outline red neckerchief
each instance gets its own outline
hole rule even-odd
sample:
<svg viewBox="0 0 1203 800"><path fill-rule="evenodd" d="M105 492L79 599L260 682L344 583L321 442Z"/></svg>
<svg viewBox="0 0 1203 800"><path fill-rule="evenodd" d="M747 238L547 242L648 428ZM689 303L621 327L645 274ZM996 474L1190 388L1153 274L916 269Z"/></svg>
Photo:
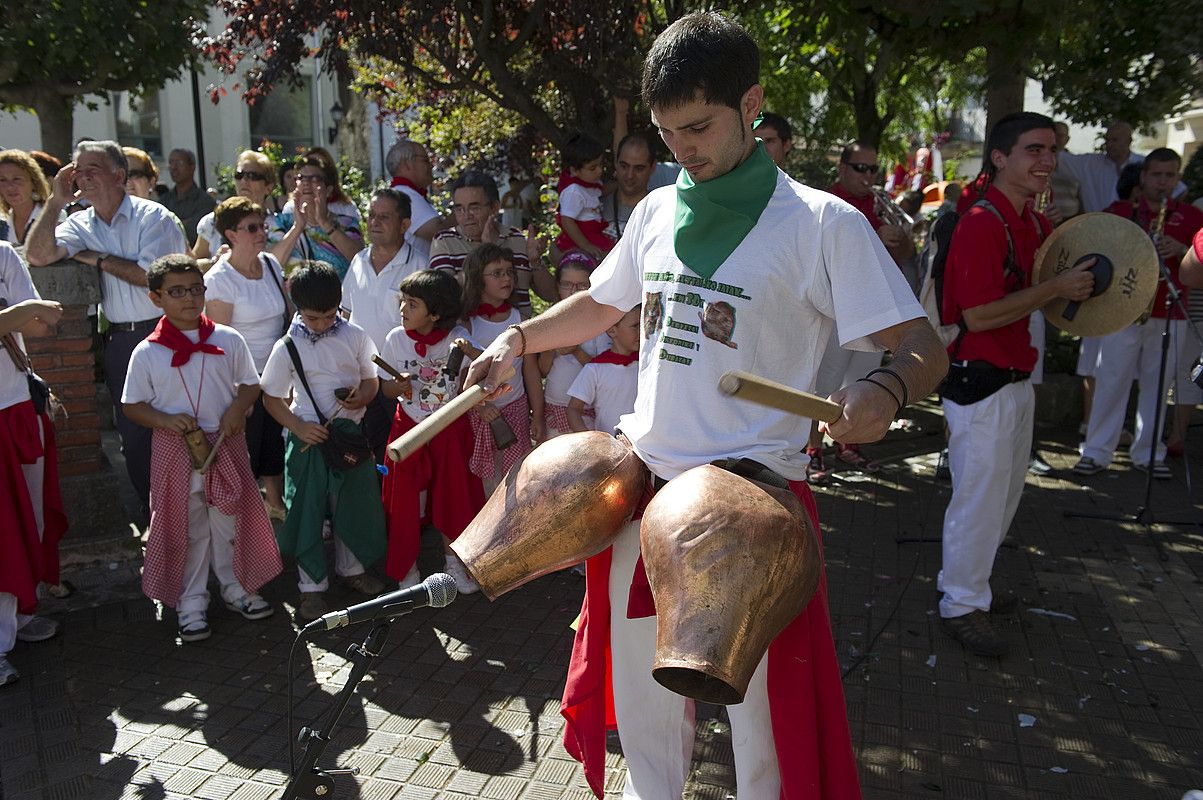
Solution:
<svg viewBox="0 0 1203 800"><path fill-rule="evenodd" d="M394 176L390 183L390 188L395 188L399 186L404 186L412 189L418 193L425 199L428 194L428 189L424 188L418 186L408 179L400 176Z"/></svg>
<svg viewBox="0 0 1203 800"><path fill-rule="evenodd" d="M591 359L591 363L602 363L616 364L622 366L626 366L636 362L639 356L638 351L623 355L615 353L612 349L603 352Z"/></svg>
<svg viewBox="0 0 1203 800"><path fill-rule="evenodd" d="M432 331L426 334L421 334L413 330L406 329L405 332L408 337L415 342L414 348L419 357L426 357L428 346L436 344L446 338L450 331L437 328L433 328Z"/></svg>
<svg viewBox="0 0 1203 800"><path fill-rule="evenodd" d="M199 341L194 343L163 315L153 332L147 337L147 341L166 347L174 352L171 363L171 367L180 367L187 364L193 354L198 352L219 355L223 355L225 351L216 345L208 344L207 340L215 330L215 323L201 313L198 322Z"/></svg>
<svg viewBox="0 0 1203 800"><path fill-rule="evenodd" d="M558 193L564 191L564 189L571 185L579 185L586 188L601 190L604 188L602 183L587 182L582 180L576 176L572 175L568 170L564 170L560 175L556 190Z"/></svg>
<svg viewBox="0 0 1203 800"><path fill-rule="evenodd" d="M498 306L494 306L490 304L481 302L471 314L471 316L479 316L490 317L498 314L510 312L512 307L508 302L504 302Z"/></svg>

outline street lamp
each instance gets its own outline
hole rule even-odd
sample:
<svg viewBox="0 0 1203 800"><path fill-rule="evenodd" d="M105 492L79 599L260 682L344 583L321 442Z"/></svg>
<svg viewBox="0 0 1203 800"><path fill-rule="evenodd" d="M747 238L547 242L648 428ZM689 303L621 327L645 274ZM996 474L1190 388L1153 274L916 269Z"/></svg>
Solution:
<svg viewBox="0 0 1203 800"><path fill-rule="evenodd" d="M329 112L331 120L333 124L328 130L328 139L333 144L336 139L340 125L345 117L345 113L340 104L336 101Z"/></svg>

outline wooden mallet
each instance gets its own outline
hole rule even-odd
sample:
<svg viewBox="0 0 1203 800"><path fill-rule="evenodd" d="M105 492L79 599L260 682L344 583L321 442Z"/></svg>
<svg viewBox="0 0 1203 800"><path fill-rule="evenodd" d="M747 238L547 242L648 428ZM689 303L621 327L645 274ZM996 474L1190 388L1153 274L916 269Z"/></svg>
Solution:
<svg viewBox="0 0 1203 800"><path fill-rule="evenodd" d="M840 418L843 409L840 405L813 394L742 371L728 371L722 375L719 381L719 388L724 394L819 421L834 422Z"/></svg>
<svg viewBox="0 0 1203 800"><path fill-rule="evenodd" d="M453 422L486 399L487 394L479 383L465 390L448 403L434 412L428 417L406 433L391 442L387 448L387 456L396 463L404 460L430 441ZM515 373L513 366L509 364L501 376L501 382L507 382Z"/></svg>

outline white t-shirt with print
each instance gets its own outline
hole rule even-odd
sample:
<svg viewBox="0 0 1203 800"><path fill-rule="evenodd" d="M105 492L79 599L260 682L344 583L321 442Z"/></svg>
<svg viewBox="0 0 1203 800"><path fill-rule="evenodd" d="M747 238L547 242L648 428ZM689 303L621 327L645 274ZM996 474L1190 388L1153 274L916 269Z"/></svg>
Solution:
<svg viewBox="0 0 1203 800"><path fill-rule="evenodd" d="M289 334L296 345L307 381L325 416L329 419L338 411L338 416L358 423L364 416L364 407L349 412L337 403L335 389L357 387L362 380L375 377L376 368L371 358L377 351L370 337L354 323L343 321L336 332L313 342L298 330L300 315L294 318ZM273 347L260 381L263 394L285 399L291 390L294 396L289 409L303 421L315 423L319 420L308 395L297 376L287 348L282 338Z"/></svg>
<svg viewBox="0 0 1203 800"><path fill-rule="evenodd" d="M232 266L225 257L219 261L203 276L206 287L206 301L218 301L231 304L234 308L230 325L243 335L250 349L256 369L261 371L265 366L273 345L283 332L286 309L283 292L283 270L275 257L268 253L262 253L259 258L262 269L261 277L255 280L249 279Z"/></svg>
<svg viewBox="0 0 1203 800"><path fill-rule="evenodd" d="M564 189L559 196L559 212L561 216L565 216L581 221L602 220L601 188L587 187L577 184L572 184Z"/></svg>
<svg viewBox="0 0 1203 800"><path fill-rule="evenodd" d="M595 430L613 434L622 416L630 413L634 410L638 385L639 366L637 362L627 365L592 362L584 366L568 391L569 396L580 400L595 409L596 417Z"/></svg>
<svg viewBox="0 0 1203 800"><path fill-rule="evenodd" d="M546 378L544 394L546 403L561 406L567 406L570 388L583 366L574 354L556 355ZM581 348L592 358L611 347L610 337L603 333L581 344Z"/></svg>
<svg viewBox="0 0 1203 800"><path fill-rule="evenodd" d="M175 352L162 345L143 340L133 349L121 398L123 404L146 403L156 410L168 414L188 414L194 416L203 431L212 432L218 429L221 417L233 402L238 386L259 384L259 378L245 339L234 329L218 323L207 342L221 348L224 355L193 353L187 363L177 368L170 365ZM193 343L199 341L199 330L181 331Z"/></svg>
<svg viewBox="0 0 1203 800"><path fill-rule="evenodd" d="M7 306L13 306L26 300L41 299L24 263L13 246L6 242L0 242L0 299L4 300ZM12 359L5 352L0 352L0 410L31 399L25 373L17 369ZM12 335L18 347L27 352L22 335L14 331Z"/></svg>
<svg viewBox="0 0 1203 800"><path fill-rule="evenodd" d="M214 256L224 243L221 235L216 229L215 212L209 212L199 220L196 230L198 239L205 239L208 243L210 256Z"/></svg>
<svg viewBox="0 0 1203 800"><path fill-rule="evenodd" d="M809 391L828 340L838 323L841 345L858 350L877 350L867 337L881 329L925 315L899 271L861 213L832 195L799 184L778 170L777 187L756 225L709 280L700 277L678 260L673 247L676 188L656 189L635 210L622 239L592 275L590 294L597 301L625 311L643 303L638 394L634 412L622 418L619 427L654 473L667 480L693 467L727 457L749 457L793 480L804 478L808 421L787 413L722 395L717 387L720 377L729 370L742 370Z"/></svg>
<svg viewBox="0 0 1203 800"><path fill-rule="evenodd" d="M419 356L415 348L416 342L410 338L401 325L389 332L380 351L381 358L399 371L413 375L411 383L412 392L410 400L399 398L403 411L415 422L420 421L456 397L459 375L447 375L445 371L454 341L458 338L469 339L469 334L465 329L458 326L451 330L445 338L433 345L428 345L425 356ZM392 374L380 368L378 374L382 381L394 379Z"/></svg>

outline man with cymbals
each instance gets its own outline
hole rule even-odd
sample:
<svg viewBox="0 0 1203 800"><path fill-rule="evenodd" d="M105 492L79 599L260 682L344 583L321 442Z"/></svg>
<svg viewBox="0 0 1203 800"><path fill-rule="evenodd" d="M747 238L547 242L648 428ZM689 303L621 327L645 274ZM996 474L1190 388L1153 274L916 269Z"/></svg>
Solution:
<svg viewBox="0 0 1203 800"><path fill-rule="evenodd" d="M890 368L838 390L830 398L844 410L827 428L839 441L868 442L881 438L906 399L928 394L944 374L946 359L925 315L863 215L831 195L796 183L778 169L752 130L763 100L757 45L739 25L718 13L694 13L677 21L658 37L645 61L642 92L660 134L684 169L675 185L654 190L634 209L621 241L592 275L592 287L505 332L473 363L467 382L499 387L503 370L522 354L575 345L604 331L636 305L664 305L659 315L643 315L636 408L618 423L622 436L660 482L720 459L747 459L787 480L817 526L814 502L805 483L805 419L721 395L718 384L724 372L743 369L796 388L811 389L825 342L837 331L843 345L895 352ZM688 774L695 731L692 701L659 686L650 675L657 627L646 584L638 584L639 519L623 527L612 547L588 561L586 597L563 702L567 750L584 762L586 777L599 798L603 792L606 720L612 707L627 760L626 798L680 798ZM826 603L824 580L808 605L774 640L739 705L730 705L739 800L857 798L860 793Z"/></svg>

